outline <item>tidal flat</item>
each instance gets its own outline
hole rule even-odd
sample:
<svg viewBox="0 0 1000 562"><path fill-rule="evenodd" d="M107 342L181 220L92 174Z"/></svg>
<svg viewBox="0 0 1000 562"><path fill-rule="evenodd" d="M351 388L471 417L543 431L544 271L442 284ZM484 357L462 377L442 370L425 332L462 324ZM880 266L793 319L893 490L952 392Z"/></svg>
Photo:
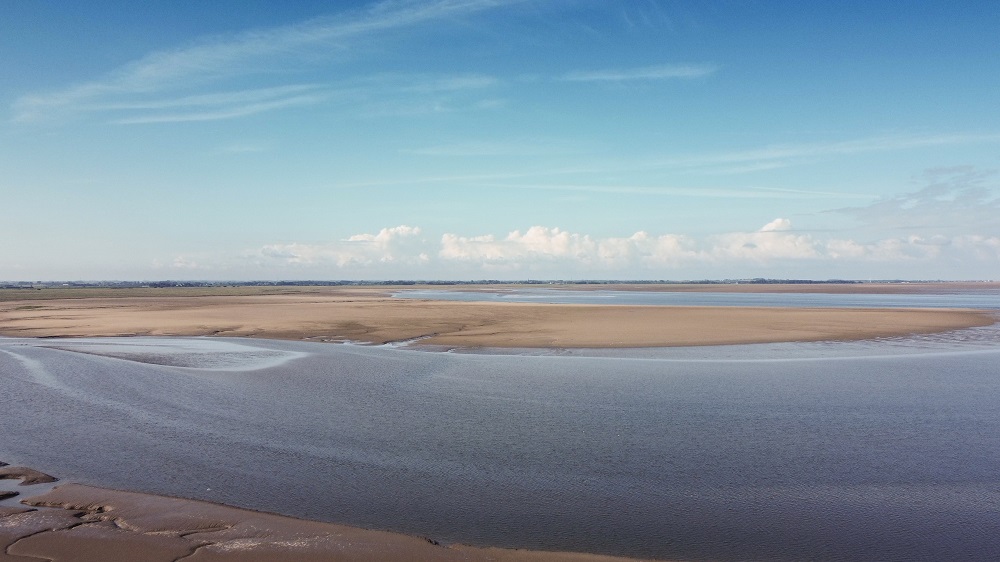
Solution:
<svg viewBox="0 0 1000 562"><path fill-rule="evenodd" d="M633 349L535 348L456 349L451 346L382 346L220 337L0 338L0 394L5 395L0 460L34 467L99 491L60 487L76 504L113 505L114 489L193 499L357 528L387 530L418 538L450 557L461 544L514 549L655 559L756 560L834 559L847 560L981 559L1000 549L1000 425L997 327L982 326L935 333L887 336L876 339ZM2 509L15 509L17 497L2 501Z"/></svg>

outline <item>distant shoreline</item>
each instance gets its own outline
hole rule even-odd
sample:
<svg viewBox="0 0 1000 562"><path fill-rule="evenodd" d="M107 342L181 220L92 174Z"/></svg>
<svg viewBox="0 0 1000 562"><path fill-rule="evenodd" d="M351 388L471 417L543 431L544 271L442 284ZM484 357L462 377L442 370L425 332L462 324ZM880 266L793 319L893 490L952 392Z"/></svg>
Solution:
<svg viewBox="0 0 1000 562"><path fill-rule="evenodd" d="M192 281L160 281L144 282L122 281L66 282L56 281L34 282L0 282L0 301L27 298L75 298L130 295L135 296L150 296L163 294L212 295L285 294L307 291L347 289L382 289L386 291L413 289L423 289L476 291L505 290L521 287L575 290L590 290L748 292L858 293L876 294L1000 290L1000 281L929 281L791 280L750 279L744 280L664 281L537 281L533 280L513 281L484 280L478 281L247 281L240 282Z"/></svg>

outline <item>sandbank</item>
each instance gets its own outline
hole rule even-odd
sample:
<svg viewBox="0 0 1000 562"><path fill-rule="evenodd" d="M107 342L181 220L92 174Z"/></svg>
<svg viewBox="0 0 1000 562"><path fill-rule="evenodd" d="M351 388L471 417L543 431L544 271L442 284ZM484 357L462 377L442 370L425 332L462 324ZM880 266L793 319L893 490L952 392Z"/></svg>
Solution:
<svg viewBox="0 0 1000 562"><path fill-rule="evenodd" d="M63 484L48 492L22 500L23 506L0 505L0 560L48 560L52 562L103 562L107 560L141 560L145 562L171 562L182 559L193 562L254 561L287 562L416 560L432 562L462 561L533 562L556 562L574 560L589 562L609 562L635 559L580 553L534 551L440 544L430 539L394 533L305 520L237 508L201 501L113 490L75 484ZM41 473L19 468L36 476Z"/></svg>
<svg viewBox="0 0 1000 562"><path fill-rule="evenodd" d="M462 302L391 298L392 287L309 287L251 291L251 287L230 289L147 290L118 289L116 293L72 291L73 298L61 298L58 288L37 299L23 299L24 291L17 291L17 300L3 300L10 294L0 291L0 335L19 337L68 337L150 335L253 337L274 339L361 342L379 344L419 339L422 344L461 347L649 347L862 339L929 333L989 325L997 320L990 312L962 309L861 309L637 306ZM797 291L799 286L783 286L786 290ZM772 285L747 285L756 289Z"/></svg>

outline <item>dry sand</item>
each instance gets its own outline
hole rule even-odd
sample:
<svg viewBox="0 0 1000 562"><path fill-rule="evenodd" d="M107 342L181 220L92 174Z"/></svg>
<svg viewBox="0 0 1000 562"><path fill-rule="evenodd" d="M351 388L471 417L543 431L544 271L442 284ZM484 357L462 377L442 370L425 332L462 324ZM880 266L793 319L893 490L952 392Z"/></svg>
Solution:
<svg viewBox="0 0 1000 562"><path fill-rule="evenodd" d="M384 288L313 287L283 294L218 294L211 289L200 292L189 289L180 294L167 290L130 293L128 288L94 298L76 291L77 298L59 298L58 289L45 294L53 298L23 299L24 291L16 291L18 300L3 300L9 293L0 292L0 334L7 336L54 337L149 335L228 336L327 341L354 341L380 344L422 338L421 343L465 347L635 347L859 339L933 332L993 324L995 317L983 311L932 309L863 309L627 306L449 302L390 298ZM797 286L785 286L786 290L797 290Z"/></svg>

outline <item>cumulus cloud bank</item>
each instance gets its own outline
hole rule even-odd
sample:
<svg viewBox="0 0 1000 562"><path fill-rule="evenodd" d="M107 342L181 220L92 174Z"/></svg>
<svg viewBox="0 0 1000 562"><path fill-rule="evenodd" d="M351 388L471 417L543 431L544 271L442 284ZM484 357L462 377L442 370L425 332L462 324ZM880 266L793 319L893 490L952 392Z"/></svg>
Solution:
<svg viewBox="0 0 1000 562"><path fill-rule="evenodd" d="M439 278L505 272L514 277L525 274L544 275L555 278L594 275L610 278L655 277L693 277L692 272L710 271L733 276L778 265L789 266L788 271L809 271L825 265L835 272L845 265L857 265L860 272L876 267L939 261L943 265L970 260L988 264L1000 260L1000 237L974 234L888 237L866 242L837 237L821 238L812 233L796 231L788 218L776 218L753 231L724 233L698 238L680 234L653 234L642 230L623 237L600 237L543 226L511 231L504 236L485 234L467 236L445 232L438 241L424 237L420 228L403 225L382 229L376 233L362 233L325 244L269 244L251 254L258 265L300 268L344 273L392 271L395 276L413 278Z"/></svg>
<svg viewBox="0 0 1000 562"><path fill-rule="evenodd" d="M917 180L923 184L918 190L873 202L868 206L839 209L833 212L850 217L861 225L846 236L827 231L798 230L789 218L777 217L752 230L736 230L697 237L678 233L654 233L641 230L628 235L603 237L541 225L500 235L493 233L449 233L429 235L416 226L400 225L321 244L268 244L250 254L255 265L280 273L290 267L320 275L419 279L520 278L690 279L715 277L892 278L988 279L1000 277L1000 199L993 181L995 173L965 167L933 170ZM202 267L187 259L178 259L171 265L176 269Z"/></svg>
<svg viewBox="0 0 1000 562"><path fill-rule="evenodd" d="M450 234L442 235L439 255L442 259L475 262L490 266L502 263L517 265L527 265L534 262L574 262L582 265L625 266L639 262L670 264L693 256L691 248L693 242L684 236L674 235L653 236L643 231L638 232L627 238L610 238L596 239L586 234L572 233L555 228L533 226L522 233L516 229L500 240L490 235L467 237Z"/></svg>
<svg viewBox="0 0 1000 562"><path fill-rule="evenodd" d="M364 233L353 235L345 239L323 244L305 244L297 243L264 245L253 256L261 265L278 264L297 266L335 265L341 268L393 263L418 264L429 259L427 255L419 250L419 242L416 238L421 232L420 228L402 225L394 227L381 229L377 234Z"/></svg>

